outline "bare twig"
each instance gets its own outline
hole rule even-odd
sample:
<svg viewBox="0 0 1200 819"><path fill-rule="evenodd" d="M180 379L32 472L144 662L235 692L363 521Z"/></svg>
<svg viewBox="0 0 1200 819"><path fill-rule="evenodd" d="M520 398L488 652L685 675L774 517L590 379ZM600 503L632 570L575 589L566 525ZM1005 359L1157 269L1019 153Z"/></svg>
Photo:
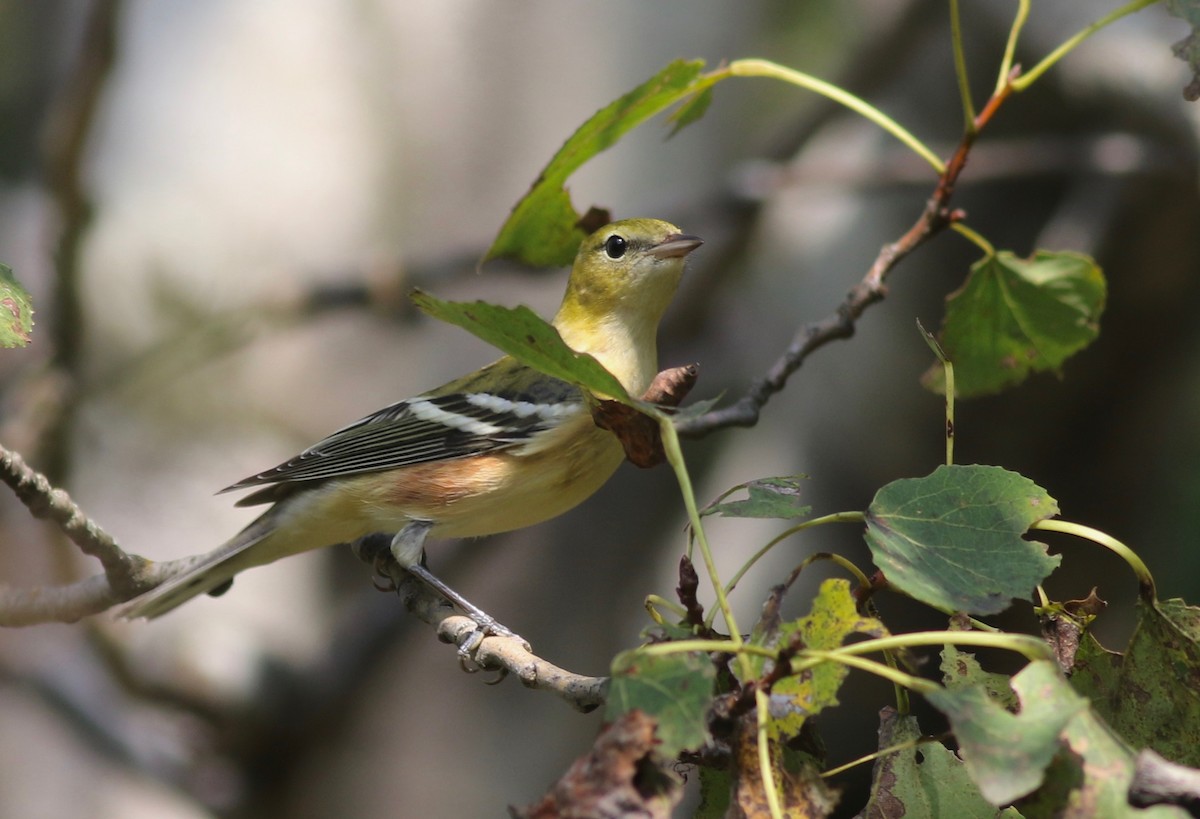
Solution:
<svg viewBox="0 0 1200 819"><path fill-rule="evenodd" d="M821 320L803 325L794 336L792 341L763 377L753 383L745 396L731 405L680 420L676 426L681 435L695 438L729 426L752 426L756 424L762 409L774 394L783 390L789 378L814 351L837 339L847 339L853 336L857 321L868 307L884 299L887 293L885 279L898 263L931 238L965 216L961 211L951 209L949 204L956 184L981 129L987 125L1011 92L1011 81L1017 76L1015 68L1008 85L990 99L974 121L975 128L966 131L920 215L910 229L896 241L884 246L864 278L854 286L833 313Z"/></svg>
<svg viewBox="0 0 1200 819"><path fill-rule="evenodd" d="M516 676L526 687L550 691L585 713L592 710L605 702L608 678L579 675L565 670L531 653L519 637L486 636L470 653L471 661L482 668ZM406 608L422 621L435 627L439 639L465 650L477 639L478 627L474 621L460 614L436 592L404 570L392 557L389 547L391 536L381 534L362 539L355 544L355 551L364 562L370 563L388 583L381 590L397 592Z"/></svg>

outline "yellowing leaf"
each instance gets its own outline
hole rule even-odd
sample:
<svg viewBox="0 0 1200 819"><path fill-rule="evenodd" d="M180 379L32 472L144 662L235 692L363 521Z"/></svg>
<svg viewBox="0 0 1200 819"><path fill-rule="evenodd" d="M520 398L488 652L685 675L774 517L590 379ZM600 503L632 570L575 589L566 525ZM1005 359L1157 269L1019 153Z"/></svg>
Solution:
<svg viewBox="0 0 1200 819"><path fill-rule="evenodd" d="M780 624L771 624L766 632L753 634L752 642L774 648L784 646L797 637L803 647L818 650L836 649L851 635L860 634L876 637L886 636L887 630L879 620L859 614L848 580L838 578L823 581L809 614L797 620ZM769 727L772 737L785 739L798 735L806 719L838 703L838 691L848 672L848 667L839 663L827 662L793 675L785 677L774 684L770 697L771 722ZM766 661L756 657L752 664L756 674L762 674L767 670Z"/></svg>

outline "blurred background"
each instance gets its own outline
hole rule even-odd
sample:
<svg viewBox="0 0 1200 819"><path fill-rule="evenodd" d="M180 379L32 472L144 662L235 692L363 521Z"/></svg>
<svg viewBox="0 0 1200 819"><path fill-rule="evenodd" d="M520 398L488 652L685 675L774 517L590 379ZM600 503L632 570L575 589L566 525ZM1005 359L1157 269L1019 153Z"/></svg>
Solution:
<svg viewBox="0 0 1200 819"><path fill-rule="evenodd" d="M341 425L489 361L496 353L464 332L416 316L404 294L417 284L444 298L524 303L549 316L560 299L565 273L475 264L512 207L562 142L591 114L677 58L765 57L836 82L876 104L947 156L962 130L945 3L880 0L663 4L377 0L0 1L0 258L33 293L38 310L32 347L0 352L0 440L62 486L128 550L159 560L213 549L254 516L213 491L285 459ZM452 651L371 584L369 568L338 547L244 574L222 599L201 599L152 624L92 621L0 631L0 816L164 817L493 816L536 799L591 742L602 716L576 714L555 697L460 672ZM1197 195L1197 109L1180 95L1190 76L1168 48L1188 30L1157 6L1108 28L1003 109L972 155L955 202L998 248L1076 250L1096 256L1111 288L1099 341L1054 375L958 408L957 461L1001 465L1031 477L1058 499L1065 518L1101 528L1133 546L1157 575L1161 595L1200 600L1200 415L1200 202ZM643 126L570 180L575 207L666 219L706 238L660 338L661 364L702 363L694 398L739 397L804 324L828 315L878 254L916 219L934 184L928 167L871 125L803 91L762 80L721 83L706 117L668 142L659 122ZM949 232L904 261L852 340L816 353L750 429L727 430L686 445L701 502L753 477L802 473L815 514L864 509L885 482L928 473L942 460L942 401L916 382L932 359L913 319L933 328L978 250ZM430 566L468 597L528 638L541 656L579 673L603 674L615 652L638 644L647 593L671 596L684 539L682 506L671 472L624 466L600 495L555 522L478 542L434 544ZM74 581L99 569L0 492L0 580L20 588ZM1053 539L1065 562L1046 587L1053 599L1083 598L1094 585L1111 606L1096 625L1103 642L1120 649L1130 632L1135 581L1123 563L1092 545ZM834 765L870 752L890 687L856 674L837 708L818 718ZM824 528L786 542L750 574L734 599L743 622L753 622L766 588L812 551L833 550L870 565L858 528ZM978 102L990 92L1015 3L963 3L967 58ZM1017 56L1027 66L1114 4L1038 6ZM709 532L726 578L783 524L718 520ZM945 619L892 596L878 601L893 629L941 628ZM868 769L838 777L845 816L862 808ZM797 616L829 570L815 567L789 600ZM1035 631L1031 606L1019 602L998 624Z"/></svg>

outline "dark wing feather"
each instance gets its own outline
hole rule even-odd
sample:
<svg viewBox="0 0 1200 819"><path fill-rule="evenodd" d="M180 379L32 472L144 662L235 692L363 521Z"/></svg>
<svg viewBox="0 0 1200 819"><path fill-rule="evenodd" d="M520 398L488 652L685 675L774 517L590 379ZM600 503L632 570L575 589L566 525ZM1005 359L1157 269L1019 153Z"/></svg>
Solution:
<svg viewBox="0 0 1200 819"><path fill-rule="evenodd" d="M580 390L564 382L549 378L506 358L475 374L418 397L393 404L343 428L281 465L243 480L221 491L268 485L238 502L238 506L274 502L290 494L298 483L387 470L421 463L458 458L507 448L524 443L557 423L555 416L530 411L529 405L549 404L563 411L583 408ZM500 401L479 400L478 382L498 381L507 387L501 391L490 390Z"/></svg>

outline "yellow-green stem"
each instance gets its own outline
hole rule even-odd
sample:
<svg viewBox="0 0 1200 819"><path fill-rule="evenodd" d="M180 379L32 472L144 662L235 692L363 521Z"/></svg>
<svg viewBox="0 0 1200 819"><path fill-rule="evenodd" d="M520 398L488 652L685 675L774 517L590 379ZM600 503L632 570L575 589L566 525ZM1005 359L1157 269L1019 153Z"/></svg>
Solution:
<svg viewBox="0 0 1200 819"><path fill-rule="evenodd" d="M950 0L950 9L952 33L952 43L956 78L960 93L964 118L964 133L973 135L976 131L975 119L976 114L969 85L969 81L963 45L959 4L958 0Z"/></svg>
<svg viewBox="0 0 1200 819"><path fill-rule="evenodd" d="M1042 660L1054 661L1054 656L1049 646L1041 640L1027 635L948 630L942 631L916 632L872 639L844 646L826 653L842 655L861 655L885 650L921 646L950 644L997 648L1014 651L1021 654L1031 661ZM808 659L810 652L800 652L797 658L792 660L792 672L799 673L818 664L823 660Z"/></svg>
<svg viewBox="0 0 1200 819"><path fill-rule="evenodd" d="M1012 68L1016 46L1021 32L1029 15L1030 7L1030 0L1018 0L1018 9L1011 28L995 86L994 95L1000 95L1008 81Z"/></svg>
<svg viewBox="0 0 1200 819"><path fill-rule="evenodd" d="M1158 0L1133 0L1085 27L1063 43L1043 59L1032 69L1012 82L1013 90L1017 92L1025 90L1050 68L1081 43L1100 30L1121 18L1158 2Z"/></svg>
<svg viewBox="0 0 1200 819"><path fill-rule="evenodd" d="M1059 520L1043 520L1035 523L1029 528L1045 531L1052 531L1069 534L1095 542L1120 556L1130 566L1138 580L1145 597L1154 602L1157 598L1155 581L1147 566L1133 550L1113 537L1099 530L1080 524Z"/></svg>
<svg viewBox="0 0 1200 819"><path fill-rule="evenodd" d="M780 542L794 534L809 528L830 523L841 522L862 522L865 516L861 511L834 513L806 521L791 527L773 538L746 561L729 582L726 587L726 594L730 594L747 572L772 548ZM860 570L848 561L838 560L836 555L828 558L838 563L852 573L865 585L869 582Z"/></svg>
<svg viewBox="0 0 1200 819"><path fill-rule="evenodd" d="M960 221L956 221L951 224L950 228L978 246L985 253L988 258L994 257L996 252L993 245L984 237Z"/></svg>
<svg viewBox="0 0 1200 819"><path fill-rule="evenodd" d="M821 773L821 778L830 778L860 765L868 763L880 758L933 742L939 741L937 737L931 736L921 736L871 753Z"/></svg>
<svg viewBox="0 0 1200 819"><path fill-rule="evenodd" d="M878 109L854 95L836 86L799 71L765 60L752 58L733 61L724 69L730 76L775 78L817 93L854 111L875 124L896 138L924 159L940 174L945 170L944 163L927 146L901 125Z"/></svg>
<svg viewBox="0 0 1200 819"><path fill-rule="evenodd" d="M756 740L758 760L764 793L766 797L770 816L774 819L783 819L783 813L770 756L769 726L770 722L769 699L765 691L758 687L755 692L756 718Z"/></svg>
<svg viewBox="0 0 1200 819"><path fill-rule="evenodd" d="M641 647L638 651L653 655L660 655L698 651L708 653L716 652L731 653L740 653L759 656L769 659L778 658L779 650L741 641L735 642L731 640L717 640L689 639L649 644Z"/></svg>
<svg viewBox="0 0 1200 819"><path fill-rule="evenodd" d="M659 607L667 609L682 620L687 614L687 610L681 605L656 594L649 594L645 600L644 605L648 613L657 624L663 625L664 621L658 610Z"/></svg>
<svg viewBox="0 0 1200 819"><path fill-rule="evenodd" d="M796 656L805 658L804 667L810 667L825 662L834 662L871 673L924 695L942 688L937 683L900 671L883 663L853 654L845 653L839 650L824 651L811 649L802 651ZM793 663L792 669L794 674L798 671L799 666Z"/></svg>

